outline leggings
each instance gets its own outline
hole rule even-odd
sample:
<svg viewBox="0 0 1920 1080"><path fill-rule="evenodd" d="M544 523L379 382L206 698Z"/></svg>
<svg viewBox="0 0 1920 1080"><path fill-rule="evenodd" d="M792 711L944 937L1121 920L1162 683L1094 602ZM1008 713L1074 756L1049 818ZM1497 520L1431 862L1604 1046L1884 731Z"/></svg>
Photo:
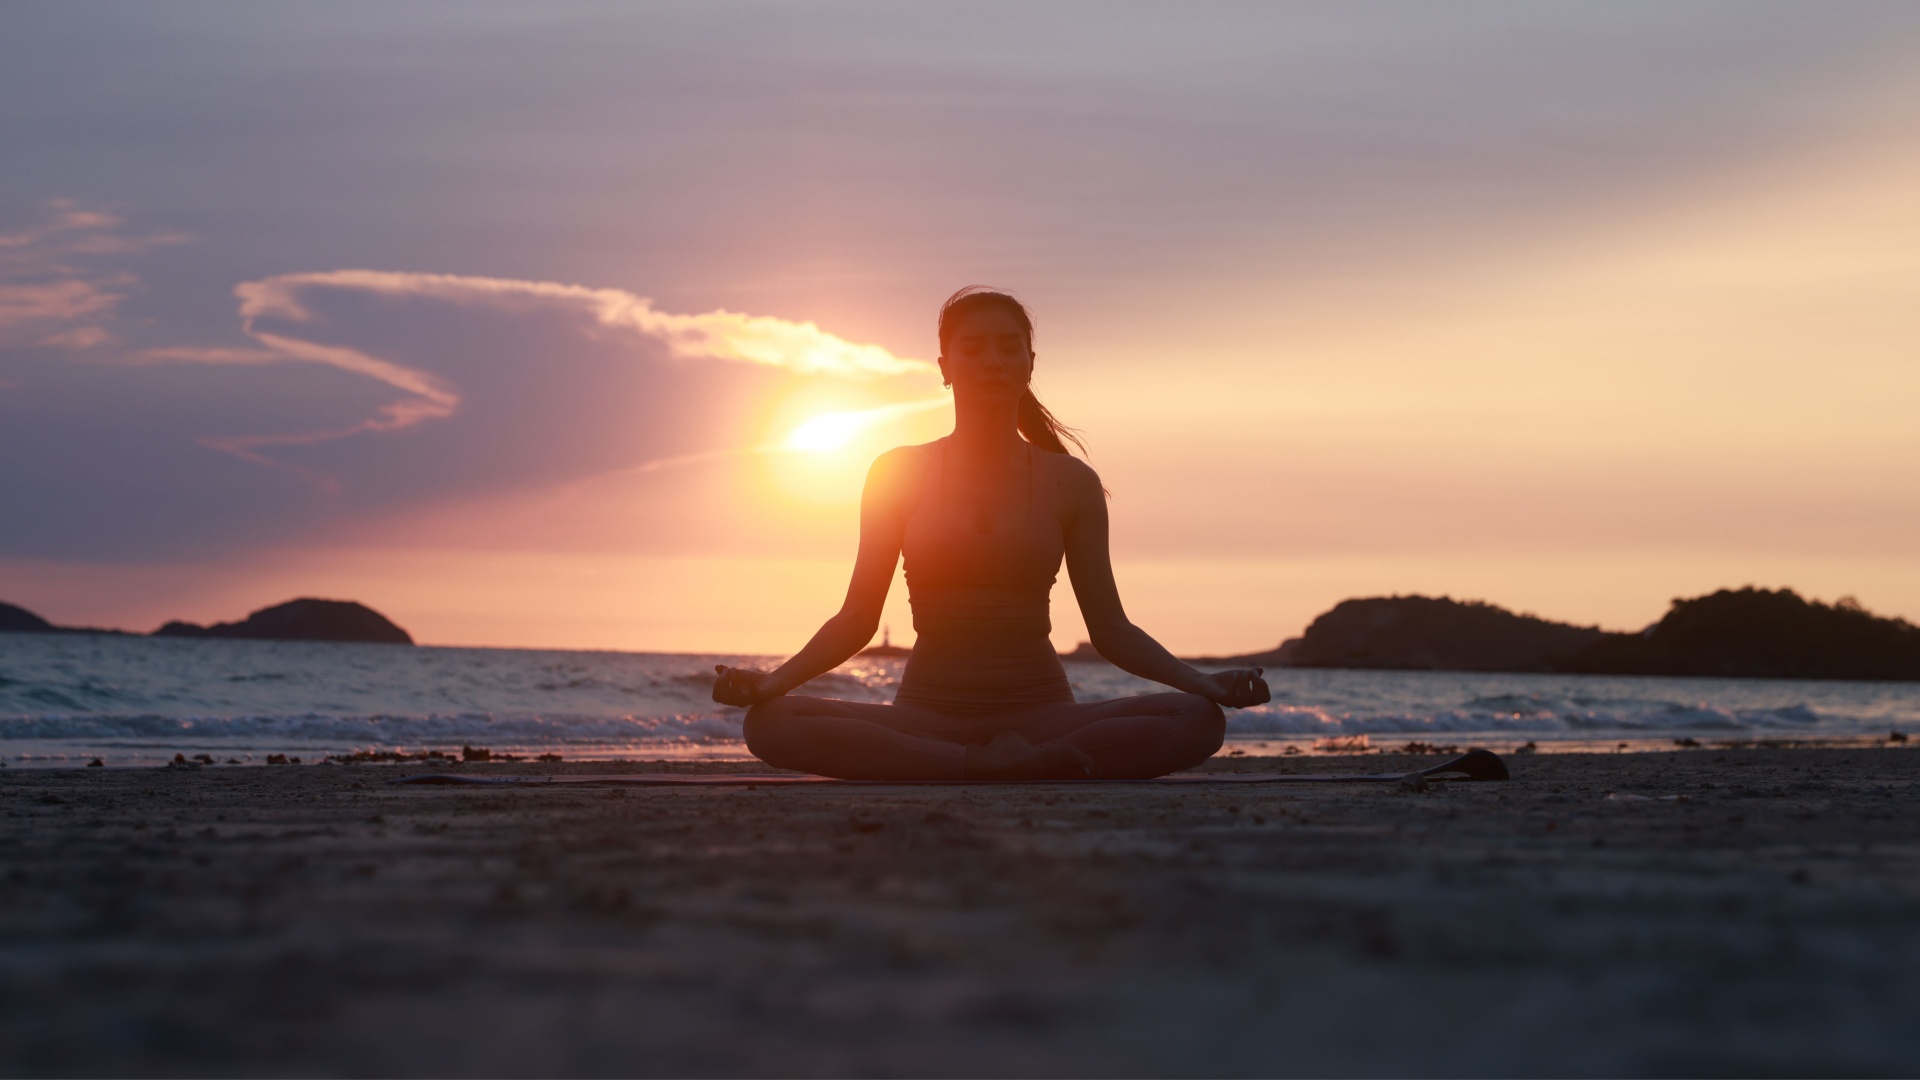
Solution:
<svg viewBox="0 0 1920 1080"><path fill-rule="evenodd" d="M1012 731L1036 746L1068 744L1087 756L1095 779L1148 778L1196 766L1220 748L1224 733L1224 717L1218 705L1198 695L1167 692L1099 702L1057 702L989 716L955 715L915 705L869 703L788 695L752 706L744 722L749 751L772 766L844 779L875 780L965 780L966 750Z"/></svg>

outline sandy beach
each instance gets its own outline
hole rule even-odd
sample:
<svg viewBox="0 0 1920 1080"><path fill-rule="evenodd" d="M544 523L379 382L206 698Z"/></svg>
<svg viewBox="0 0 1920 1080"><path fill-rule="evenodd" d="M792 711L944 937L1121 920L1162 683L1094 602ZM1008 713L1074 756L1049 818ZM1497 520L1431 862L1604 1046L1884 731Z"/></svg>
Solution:
<svg viewBox="0 0 1920 1080"><path fill-rule="evenodd" d="M504 789L391 787L409 765L0 771L0 1067L9 1075L1193 1074L1910 1075L1920 1070L1920 784L1920 753L1892 747L1515 756L1511 783L1360 786ZM1362 758L1217 759L1212 769L1280 771L1408 768L1438 759L1373 754ZM463 765L467 772L724 770L728 765Z"/></svg>

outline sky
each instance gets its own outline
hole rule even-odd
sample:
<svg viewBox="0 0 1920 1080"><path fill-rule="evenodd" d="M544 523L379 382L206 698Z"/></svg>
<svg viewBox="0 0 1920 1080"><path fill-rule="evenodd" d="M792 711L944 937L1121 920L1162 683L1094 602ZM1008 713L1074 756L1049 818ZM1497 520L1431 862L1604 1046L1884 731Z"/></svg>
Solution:
<svg viewBox="0 0 1920 1080"><path fill-rule="evenodd" d="M1900 3L698 4L102 4L17 0L0 10L0 597L61 623L148 630L169 619L228 620L297 595L361 600L431 644L790 654L839 603L852 562L860 481L875 453L950 430L933 329L939 302L964 284L1009 287L1035 311L1036 392L1085 438L1111 498L1115 571L1133 621L1185 655L1268 649L1347 596L1444 594L1613 630L1647 626L1677 597L1753 583L1920 617L1920 4ZM1055 641L1066 649L1085 636L1064 572L1054 595ZM901 581L883 619L900 644L913 638Z"/></svg>

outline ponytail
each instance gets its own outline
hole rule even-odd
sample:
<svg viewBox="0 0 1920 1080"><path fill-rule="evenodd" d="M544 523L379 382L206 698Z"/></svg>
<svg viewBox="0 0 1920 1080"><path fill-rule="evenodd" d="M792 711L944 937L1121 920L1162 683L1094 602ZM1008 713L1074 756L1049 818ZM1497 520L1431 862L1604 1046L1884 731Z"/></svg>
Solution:
<svg viewBox="0 0 1920 1080"><path fill-rule="evenodd" d="M1011 294L981 286L970 286L955 293L942 305L938 321L938 336L943 352L947 347L951 330L960 319L974 311L990 307L1001 307L1014 315L1025 332L1030 353L1033 341L1033 323L1025 306ZM1045 452L1068 454L1069 443L1085 457L1087 450L1077 431L1060 422L1037 398L1030 386L1024 390L1017 409L1017 429L1028 443Z"/></svg>
<svg viewBox="0 0 1920 1080"><path fill-rule="evenodd" d="M1018 430L1028 443L1044 451L1059 454L1069 454L1066 443L1070 443L1085 457L1087 450L1078 433L1060 422L1038 399L1030 386L1024 390L1018 406L1017 419Z"/></svg>

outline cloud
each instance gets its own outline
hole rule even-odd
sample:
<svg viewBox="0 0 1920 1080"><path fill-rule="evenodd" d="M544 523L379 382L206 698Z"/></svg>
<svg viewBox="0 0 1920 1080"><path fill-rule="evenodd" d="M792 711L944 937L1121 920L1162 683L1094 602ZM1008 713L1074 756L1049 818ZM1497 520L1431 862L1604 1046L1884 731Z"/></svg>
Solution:
<svg viewBox="0 0 1920 1080"><path fill-rule="evenodd" d="M385 359L351 347L309 340L295 333L321 322L313 306L328 294L426 302L461 309L572 316L583 325L630 336L635 344L663 344L670 359L682 362L734 362L761 365L804 376L864 380L932 375L936 369L926 361L898 358L879 346L850 343L812 324L724 311L685 315L658 311L649 299L621 290L525 280L370 270L343 270L273 276L234 287L244 332L267 348L260 350L174 348L145 350L141 360L224 364L286 361L320 364L385 384L402 394L355 424L313 431L203 438L204 444L262 464L280 463L266 455L267 448L307 445L376 432L392 432L457 415L462 395L451 380L426 369Z"/></svg>
<svg viewBox="0 0 1920 1080"><path fill-rule="evenodd" d="M277 317L296 322L311 321L312 314L299 298L304 290L333 289L397 297L415 297L466 303L544 301L576 309L607 327L628 329L663 340L679 358L750 361L810 374L822 373L860 378L932 373L933 367L925 361L899 358L879 346L851 343L826 332L814 324L717 310L703 314L677 315L656 310L649 299L621 290L544 282L453 275L355 270L281 275L236 286L247 331L258 336L255 325L262 317Z"/></svg>
<svg viewBox="0 0 1920 1080"><path fill-rule="evenodd" d="M0 283L0 329L39 323L70 321L111 312L122 298L93 282L75 279L65 279L39 283Z"/></svg>
<svg viewBox="0 0 1920 1080"><path fill-rule="evenodd" d="M83 209L72 199L55 199L45 202L41 221L18 231L0 234L0 256L44 246L51 240L75 233L95 234L116 229L124 223L118 216L103 211Z"/></svg>
<svg viewBox="0 0 1920 1080"><path fill-rule="evenodd" d="M937 371L931 364L837 336L812 323L735 312L673 313L627 290L487 277L351 269L269 276L234 286L242 344L146 344L118 349L76 300L68 324L35 339L43 351L12 349L15 412L0 416L0 496L26 511L0 537L0 554L163 557L273 544L452 500L548 489L615 472L648 473L772 448L805 416L828 409L886 416L925 398ZM95 347L86 364L59 357L52 348Z"/></svg>
<svg viewBox="0 0 1920 1080"><path fill-rule="evenodd" d="M47 335L39 340L38 344L72 350L90 350L117 343L119 338L101 326L82 326Z"/></svg>
<svg viewBox="0 0 1920 1080"><path fill-rule="evenodd" d="M128 256L187 239L185 234L173 231L143 235L127 234L121 217L62 198L44 203L39 222L14 232L0 233L0 343L24 337L44 345L73 350L95 349L118 339L104 327L138 279L119 268L97 269L91 261L103 256Z"/></svg>

